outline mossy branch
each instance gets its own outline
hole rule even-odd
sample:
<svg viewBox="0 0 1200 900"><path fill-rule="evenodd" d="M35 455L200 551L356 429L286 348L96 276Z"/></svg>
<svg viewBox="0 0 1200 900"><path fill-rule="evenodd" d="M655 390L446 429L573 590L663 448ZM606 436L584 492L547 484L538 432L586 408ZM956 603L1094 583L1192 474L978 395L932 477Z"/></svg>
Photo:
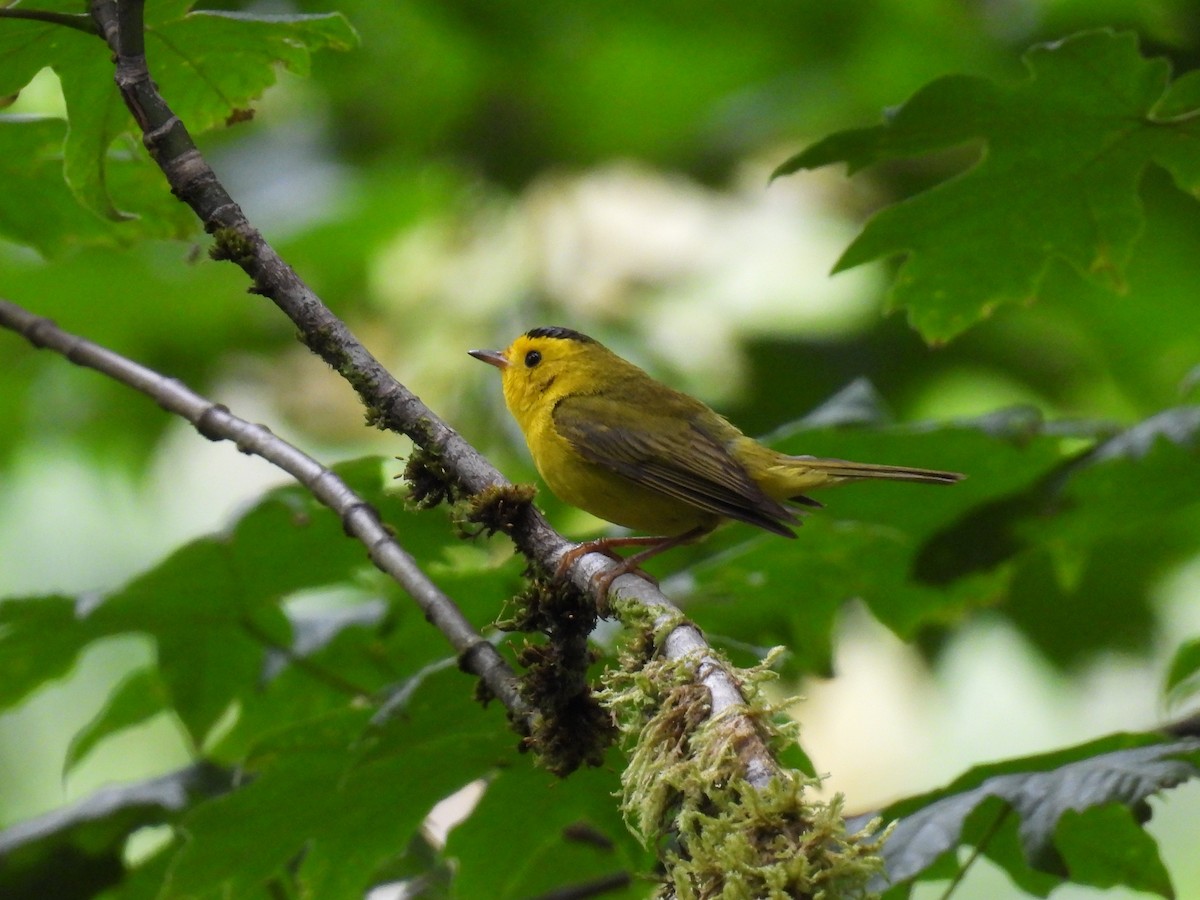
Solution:
<svg viewBox="0 0 1200 900"><path fill-rule="evenodd" d="M748 700L742 709L730 708L713 716L711 695L697 680L698 659L644 659L645 641L635 641L622 657L622 666L608 674L600 701L613 710L629 750L630 762L622 777L622 807L631 830L660 855L666 875L657 897L702 900L709 898L850 898L867 896L867 883L884 868L879 851L886 836L874 821L858 833L847 833L840 794L827 803L810 794L820 781L778 766L765 786L748 782L745 750L763 745L776 749L796 739L796 726L776 723L776 711L764 698L760 686L774 677L771 656L756 668L734 671Z"/></svg>

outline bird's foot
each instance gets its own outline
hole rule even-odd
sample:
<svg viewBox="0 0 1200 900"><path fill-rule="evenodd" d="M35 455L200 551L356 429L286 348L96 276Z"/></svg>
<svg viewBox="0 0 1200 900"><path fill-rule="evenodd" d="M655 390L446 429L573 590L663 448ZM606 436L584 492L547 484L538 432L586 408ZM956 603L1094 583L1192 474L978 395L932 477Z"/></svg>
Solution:
<svg viewBox="0 0 1200 900"><path fill-rule="evenodd" d="M578 544L562 555L556 567L554 575L555 580L566 580L572 567L580 558L589 553L599 553L611 559L616 565L593 575L588 582L602 608L607 606L607 595L613 581L626 574L633 574L645 579L657 587L659 581L640 568L639 564L645 557L642 552L626 558L614 551L612 546L644 546L662 538L602 538Z"/></svg>

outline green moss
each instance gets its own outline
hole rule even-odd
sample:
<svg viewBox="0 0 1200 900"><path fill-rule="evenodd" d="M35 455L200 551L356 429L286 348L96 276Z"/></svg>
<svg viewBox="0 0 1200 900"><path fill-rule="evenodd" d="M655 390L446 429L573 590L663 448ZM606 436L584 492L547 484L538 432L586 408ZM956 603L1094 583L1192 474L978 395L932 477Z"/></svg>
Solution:
<svg viewBox="0 0 1200 900"><path fill-rule="evenodd" d="M877 852L882 842L872 827L859 834L847 834L839 795L828 804L807 798L805 790L817 784L791 774L776 779L765 789L758 789L737 778L708 784L703 791L704 808L684 802L677 818L679 848L663 855L669 878L658 895L688 900L715 898L754 900L761 898L826 898L830 900L867 896L866 885L883 866Z"/></svg>
<svg viewBox="0 0 1200 900"><path fill-rule="evenodd" d="M378 406L370 403L366 405L364 413L364 420L366 425L383 430L387 430L387 426L385 414Z"/></svg>
<svg viewBox="0 0 1200 900"><path fill-rule="evenodd" d="M626 598L618 595L610 600L611 613L622 623L626 637L622 646L621 657L622 666L629 670L638 668L656 654L668 634L678 626L688 621L678 610L674 615L664 615L662 609L647 605L639 600Z"/></svg>
<svg viewBox="0 0 1200 900"><path fill-rule="evenodd" d="M420 447L415 447L408 459L402 476L410 486L409 501L419 509L430 509L445 501L456 502L463 494L456 480L436 455Z"/></svg>
<svg viewBox="0 0 1200 900"><path fill-rule="evenodd" d="M427 416L420 416L406 431L409 437L418 445L430 448L435 447L437 443L433 421Z"/></svg>
<svg viewBox="0 0 1200 900"><path fill-rule="evenodd" d="M883 867L878 851L882 841L874 824L859 834L847 834L839 797L826 804L807 795L820 783L798 772L780 768L765 786L747 783L745 755L763 748L776 749L795 739L795 726L780 726L772 720L776 710L762 698L761 684L775 676L769 670L770 658L755 669L735 671L748 705L711 717L711 693L696 680L696 660L645 659L644 646L622 655L622 668L609 673L601 701L613 711L629 752L629 764L623 776L622 809L631 828L647 847L657 847L666 874L658 896L683 900L783 898L845 898L866 896L866 883Z"/></svg>
<svg viewBox="0 0 1200 900"><path fill-rule="evenodd" d="M462 524L465 536L473 536L481 532L491 535L499 531L511 536L527 514L537 489L529 484L499 486L493 485L465 498L456 518ZM469 529L471 525L479 527L473 531Z"/></svg>
<svg viewBox="0 0 1200 900"><path fill-rule="evenodd" d="M527 588L514 598L512 615L496 624L500 629L538 635L540 640L526 642L516 657L523 670L518 686L523 699L534 714L528 721L516 723L522 736L522 750L533 752L541 766L562 777L583 765L601 765L617 734L611 714L596 701L588 679L588 669L596 660L587 640L597 621L594 603L570 584L552 581L531 567ZM511 535L530 510L535 490L531 485L494 486L468 495L436 454L417 446L407 460L403 476L410 488L409 501L419 509L428 509L445 502L452 503L451 517L462 538L500 531ZM491 695L482 687L476 697L486 703Z"/></svg>
<svg viewBox="0 0 1200 900"><path fill-rule="evenodd" d="M583 765L600 766L618 734L611 713L597 701L587 674L597 657L587 640L596 623L596 610L589 598L568 583L550 581L543 573L530 569L528 587L514 598L512 614L496 626L537 636L536 640L527 640L518 653L518 662L523 669L519 687L522 697L536 711L522 746L536 755L539 765L562 777Z"/></svg>
<svg viewBox="0 0 1200 900"><path fill-rule="evenodd" d="M492 701L496 699L496 695L482 678L476 680L473 696L474 700L486 708ZM460 658L460 669L468 674L472 674L463 664Z"/></svg>
<svg viewBox="0 0 1200 900"><path fill-rule="evenodd" d="M518 654L518 661L525 670L520 683L521 696L539 712L531 719L529 732L522 744L523 748L534 753L540 766L563 778L583 765L598 766L603 764L606 753L615 741L617 730L610 713L598 703L586 679L577 676L580 662L584 668L596 659L589 650L581 657L566 658L561 647L552 642L540 643L527 642Z"/></svg>
<svg viewBox="0 0 1200 900"><path fill-rule="evenodd" d="M214 244L209 250L209 257L218 261L231 261L243 267L249 265L254 259L254 248L252 242L243 234L235 228L221 227L213 231Z"/></svg>

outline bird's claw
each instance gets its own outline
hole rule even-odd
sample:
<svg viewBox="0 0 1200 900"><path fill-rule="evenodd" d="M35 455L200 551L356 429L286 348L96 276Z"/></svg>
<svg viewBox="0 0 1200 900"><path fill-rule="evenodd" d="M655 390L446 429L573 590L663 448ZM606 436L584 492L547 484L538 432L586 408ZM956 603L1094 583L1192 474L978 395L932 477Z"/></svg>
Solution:
<svg viewBox="0 0 1200 900"><path fill-rule="evenodd" d="M618 578L627 574L634 574L648 581L657 588L658 581L639 567L633 559L628 559L615 552L601 540L580 543L564 553L557 564L554 576L555 580L568 580L571 569L578 560L589 553L600 553L613 561L616 565L596 573L589 580L589 584L600 605L606 606L608 592L613 582Z"/></svg>

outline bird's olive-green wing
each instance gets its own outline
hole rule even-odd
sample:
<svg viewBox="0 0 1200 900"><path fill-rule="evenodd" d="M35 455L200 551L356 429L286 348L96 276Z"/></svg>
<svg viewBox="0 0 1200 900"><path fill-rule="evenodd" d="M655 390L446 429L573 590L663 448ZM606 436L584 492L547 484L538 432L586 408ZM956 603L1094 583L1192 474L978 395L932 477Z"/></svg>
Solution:
<svg viewBox="0 0 1200 900"><path fill-rule="evenodd" d="M726 450L724 441L705 426L704 417L714 415L696 401L684 397L656 398L651 406L635 406L633 417L629 399L601 394L567 396L558 402L552 412L556 429L583 458L635 482L713 513L752 524L783 536L795 536L787 526L800 521L783 505L766 495L747 473L743 465Z"/></svg>

